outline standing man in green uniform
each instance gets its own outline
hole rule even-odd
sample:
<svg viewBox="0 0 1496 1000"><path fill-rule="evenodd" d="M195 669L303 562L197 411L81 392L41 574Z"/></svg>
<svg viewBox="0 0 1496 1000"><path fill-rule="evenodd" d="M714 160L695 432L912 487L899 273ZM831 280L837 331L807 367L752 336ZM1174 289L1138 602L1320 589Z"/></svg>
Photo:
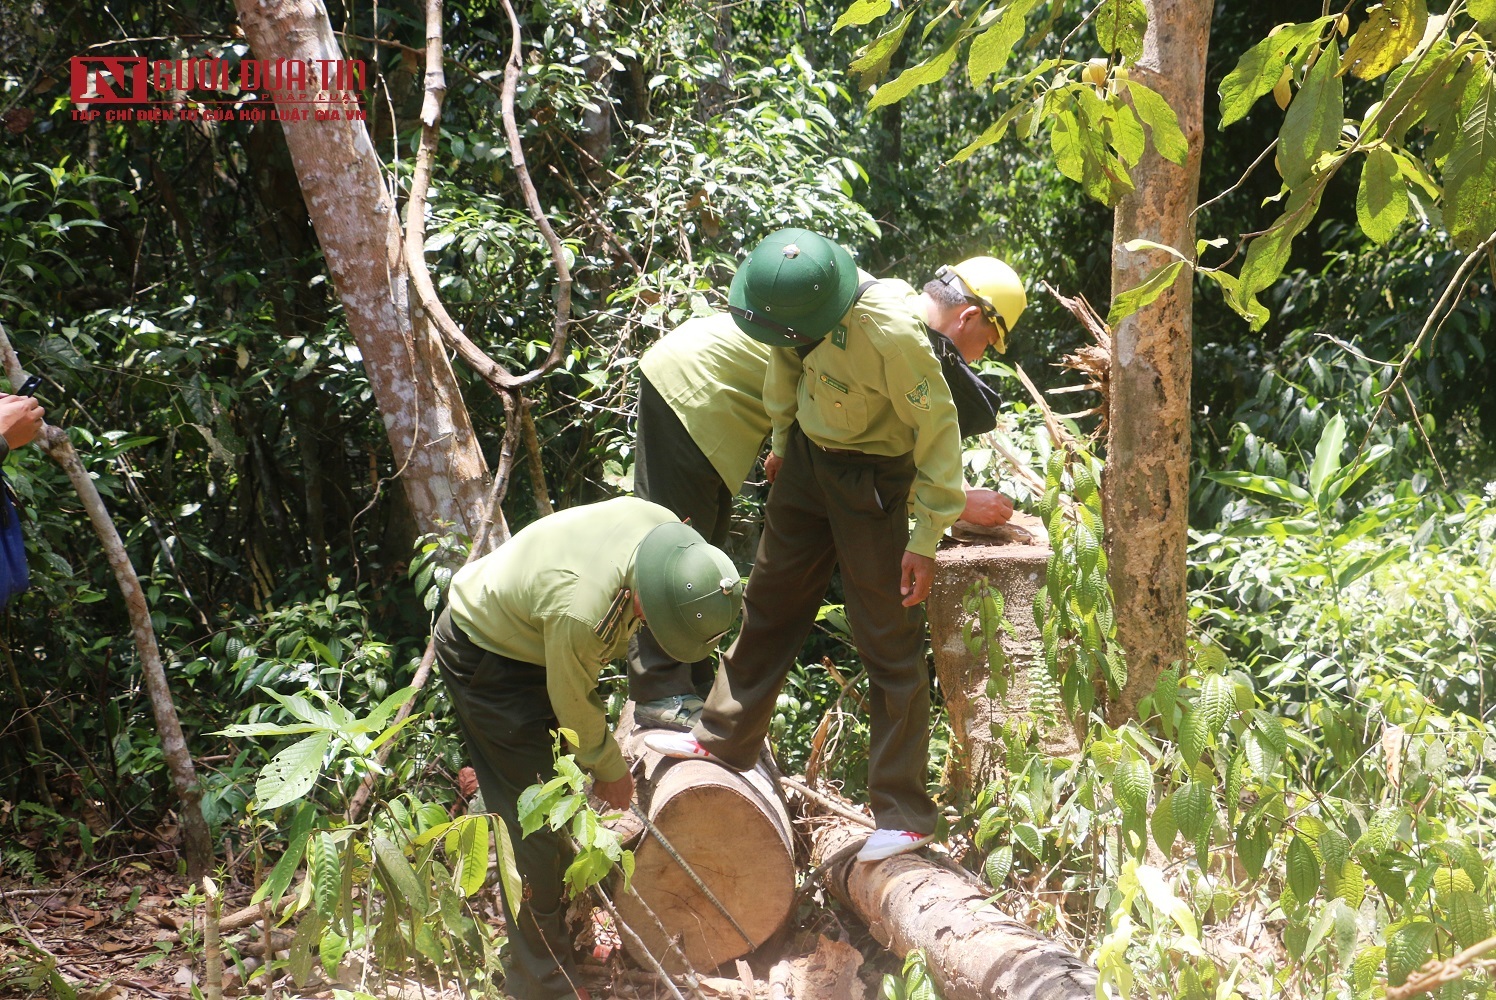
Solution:
<svg viewBox="0 0 1496 1000"><path fill-rule="evenodd" d="M754 467L771 426L761 397L771 349L741 332L729 314L715 313L686 321L655 344L641 357L634 473L635 494L663 506L694 527L714 546L721 548L728 537L733 500ZM635 720L640 726L688 729L700 715L703 696L712 683L716 665L711 658L682 663L665 652L646 625L631 640L628 657L630 694L635 702Z"/></svg>
<svg viewBox="0 0 1496 1000"><path fill-rule="evenodd" d="M666 507L697 528L712 545L722 548L728 536L733 500L751 472L772 426L762 396L772 348L742 332L729 313L713 313L689 320L659 340L641 356L634 472L635 494ZM635 702L635 722L643 726L689 730L700 717L704 695L711 686L716 666L711 658L685 665L664 654L645 625L629 643L630 694ZM1012 515L1012 502L995 490L967 488L962 518L986 526L1005 523ZM957 269L985 275L992 265L1007 266L991 258L976 258L942 270L939 278L925 287L948 307L969 308L950 283ZM974 323L963 324L958 321L946 324L963 340L959 347L942 333L943 349L962 352L961 366L974 362L988 347L987 335Z"/></svg>
<svg viewBox="0 0 1496 1000"><path fill-rule="evenodd" d="M1026 304L1020 282L1003 264L993 285L976 290L955 273L946 301L897 281L880 281L857 293L864 280L846 250L806 230L784 230L765 239L739 268L730 293L731 311L742 329L780 345L772 353L763 398L773 424L765 527L747 591L743 629L725 657L700 721L690 734L655 734L648 745L672 757L712 757L738 770L752 768L772 717L774 703L820 605L833 570L840 564L849 622L873 689L870 704L869 790L877 827L858 857L867 862L915 849L931 839L937 812L927 790L929 695L920 605L930 592L937 541L963 510L960 439L954 403L925 331L926 324L947 336L969 361L1006 336Z"/></svg>
<svg viewBox="0 0 1496 1000"><path fill-rule="evenodd" d="M436 660L450 692L463 740L487 805L507 823L525 893L524 900L502 899L512 954L506 969L505 992L521 1000L588 996L579 986L564 918L563 876L568 853L562 836L544 827L527 837L522 836L516 808L521 791L553 773L551 732L565 728L576 734L575 762L595 775L594 794L616 809L627 809L633 797L633 781L609 729L596 685L601 667L624 654L630 636L646 618L663 651L686 663L705 658L737 619L741 606L742 581L730 560L664 507L631 496L558 512L524 528L498 550L464 567L453 577L448 602L435 627Z"/></svg>

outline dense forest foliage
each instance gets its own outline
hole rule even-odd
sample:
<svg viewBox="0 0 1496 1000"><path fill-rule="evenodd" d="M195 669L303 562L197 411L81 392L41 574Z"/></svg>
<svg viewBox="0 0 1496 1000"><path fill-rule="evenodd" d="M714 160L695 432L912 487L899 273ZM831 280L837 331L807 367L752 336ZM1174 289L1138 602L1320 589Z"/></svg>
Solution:
<svg viewBox="0 0 1496 1000"><path fill-rule="evenodd" d="M1194 276L1188 661L1166 671L1133 720L1105 720L1107 637L1051 626L1029 681L1047 710L1000 734L1006 777L951 810L947 840L1007 909L1074 946L1116 994L1157 997L1378 996L1496 930L1491 695L1496 639L1496 254L1443 216L1442 175L1411 175L1404 213L1369 233L1363 173L1386 165L1360 155L1325 176L1314 213L1250 317L1230 282ZM332 285L279 122L80 122L69 95L69 59L101 51L243 59L250 50L231 8L170 0L0 5L0 326L113 517L143 590L223 878L284 894L305 858L322 962L376 943L393 962L425 963L483 990L499 944L462 908L488 868L455 863L478 835L447 825L462 755L441 685L422 688L385 761L377 756L469 538L459 530L425 532L409 505L367 370ZM525 434L517 407L459 361L452 366L488 469L510 469L502 529L630 490L636 359L665 330L723 303L735 262L765 234L788 225L811 227L851 247L865 270L922 285L940 264L983 253L1009 260L1029 285L1029 307L1004 358L983 365L1008 398L996 438L966 442L969 479L999 488L1052 525L1051 610L1076 600L1075 621L1106 619L1106 596L1078 595L1095 575L1105 441L1095 414L1061 418L1071 450L1056 444L1015 368L1046 390L1078 382L1055 363L1093 341L1055 294L1112 303L1113 215L1038 126L958 157L1008 107L950 63L900 100L870 107L867 53L904 14L865 0L730 4L540 0L518 6L523 62L515 111L528 169L573 277L569 342L560 364L524 390ZM21 504L33 586L0 615L0 856L5 874L45 881L174 848L180 819L127 605L67 471L30 447L4 466ZM511 38L507 4L454 0L444 10L446 89L426 217L425 256L441 300L467 336L511 372L534 370L551 350L556 267L524 202L500 107ZM1279 88L1222 126L1222 82L1282 23L1325 19L1313 37L1339 54L1370 19L1418 12L1460 60L1440 89L1459 95L1404 135L1409 160L1447 169L1457 140L1496 163L1492 4L1387 0L1385 7L1217 3L1208 52L1198 228L1202 269L1222 266L1289 204L1280 128L1317 71L1291 59ZM1088 5L909 4L910 27L882 51L885 86L910 66L933 65L984 12L1018 10L1018 44L1004 73L1034 80L1138 58ZM420 147L426 12L418 4L329 7L342 51L367 65L367 128L401 212ZM859 671L836 605L829 604L782 698L773 733L786 772L804 764L816 726L842 690L822 657ZM442 918L373 921L340 906L338 872L415 907L408 877L453 887L419 894ZM730 554L750 565L762 484L742 499ZM1343 103L1358 114L1388 98L1385 78L1344 75ZM1050 755L1044 731L1081 711L1081 754ZM266 763L293 745L311 762L268 790ZM856 799L866 756L847 752L826 765ZM1439 996L1487 995L1496 985L1476 965ZM56 990L12 954L0 983ZM401 837L432 847L410 864L379 853ZM351 817L348 804L372 774L376 808ZM1095 407L1093 393L1052 397L1059 411ZM919 962L889 995L918 995ZM626 696L620 675L604 679L615 712ZM1000 458L998 446L1038 472L1037 484Z"/></svg>

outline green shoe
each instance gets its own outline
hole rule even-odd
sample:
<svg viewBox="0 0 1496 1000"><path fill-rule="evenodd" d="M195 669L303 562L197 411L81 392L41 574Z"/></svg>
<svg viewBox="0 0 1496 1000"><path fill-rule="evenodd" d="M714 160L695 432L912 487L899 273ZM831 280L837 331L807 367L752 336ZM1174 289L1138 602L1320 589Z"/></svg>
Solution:
<svg viewBox="0 0 1496 1000"><path fill-rule="evenodd" d="M688 731L693 728L700 717L704 706L702 699L693 694L684 694L636 704L634 717L636 724L642 728L661 728Z"/></svg>

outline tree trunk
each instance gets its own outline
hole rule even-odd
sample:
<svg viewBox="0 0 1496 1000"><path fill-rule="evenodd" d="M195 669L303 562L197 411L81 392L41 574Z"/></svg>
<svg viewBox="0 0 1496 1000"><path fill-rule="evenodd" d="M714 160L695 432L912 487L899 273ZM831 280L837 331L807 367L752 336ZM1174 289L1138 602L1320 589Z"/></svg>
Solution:
<svg viewBox="0 0 1496 1000"><path fill-rule="evenodd" d="M1153 689L1159 672L1185 657L1186 611L1186 561L1190 438L1190 394L1192 359L1192 277L1186 270L1156 301L1122 321L1113 332L1107 461L1103 484L1107 552L1120 641L1128 656L1129 680L1108 713L1113 724L1136 717L1138 702ZM1151 145L1132 175L1138 187L1116 207L1112 280L1113 294L1135 287L1170 257L1155 251L1128 252L1122 244L1140 237L1170 246L1193 257L1195 234L1192 213L1197 204L1203 136L1204 74L1213 4L1210 0L1148 0L1148 25L1142 58L1132 70L1132 78L1161 94L1176 112L1190 149L1183 168L1161 158Z"/></svg>
<svg viewBox="0 0 1496 1000"><path fill-rule="evenodd" d="M638 801L653 825L733 918L726 918L654 835L646 832L635 850L634 892L615 894L620 915L667 970L676 975L685 970L679 954L664 941L660 924L697 971L706 972L745 955L771 937L789 917L795 893L795 870L789 816L765 765L743 775L706 760L664 760L631 734L631 709L619 731L625 755L644 758L643 775L638 784ZM629 935L623 935L625 945L637 961L647 961Z"/></svg>
<svg viewBox="0 0 1496 1000"><path fill-rule="evenodd" d="M211 836L201 809L201 791L196 778L195 769L170 692L144 591L114 524L91 477L62 429L44 423L36 443L65 470L86 510L105 553L127 607L143 680L153 711L164 757L178 801L189 878L196 881L208 874L213 855ZM13 385L21 385L25 375L4 330L0 328L0 358Z"/></svg>
<svg viewBox="0 0 1496 1000"><path fill-rule="evenodd" d="M456 522L459 530L473 534L483 519L487 469L455 377L436 331L426 322L414 322L398 215L364 122L355 120L282 120L282 125L308 210L351 331L358 344L393 449L394 464L421 532L436 531L440 520ZM241 22L256 58L302 60L313 78L319 77L321 61L343 58L321 0L235 0ZM323 84L314 78L306 89L316 91Z"/></svg>
<svg viewBox="0 0 1496 1000"><path fill-rule="evenodd" d="M965 876L914 853L871 864L843 861L833 866L825 881L833 894L867 924L876 939L900 957L917 948L924 950L931 975L945 1000L1092 1000L1096 995L1097 973L1064 948L984 903L990 895L970 876ZM845 820L820 818L824 825L815 833L814 857L825 860L860 843L870 831Z"/></svg>

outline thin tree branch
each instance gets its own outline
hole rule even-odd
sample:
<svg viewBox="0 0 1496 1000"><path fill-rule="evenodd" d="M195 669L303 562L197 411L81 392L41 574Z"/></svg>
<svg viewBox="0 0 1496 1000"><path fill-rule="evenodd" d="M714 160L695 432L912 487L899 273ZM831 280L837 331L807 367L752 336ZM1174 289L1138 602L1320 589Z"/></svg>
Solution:
<svg viewBox="0 0 1496 1000"><path fill-rule="evenodd" d="M533 495L538 509L543 517L555 513L546 483L542 459L542 454L535 423L530 411L533 405L532 401L521 398L519 409L526 448Z"/></svg>

